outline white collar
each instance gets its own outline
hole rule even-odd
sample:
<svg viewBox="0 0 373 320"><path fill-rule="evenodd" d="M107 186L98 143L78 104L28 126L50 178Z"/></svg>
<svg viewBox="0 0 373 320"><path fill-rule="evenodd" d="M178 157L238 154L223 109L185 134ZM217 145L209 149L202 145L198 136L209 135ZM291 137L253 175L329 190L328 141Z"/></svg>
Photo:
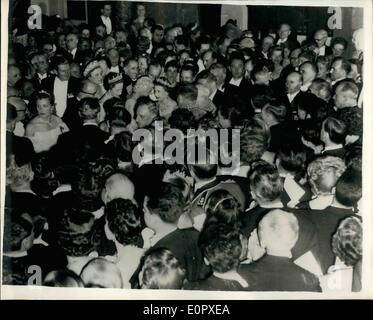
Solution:
<svg viewBox="0 0 373 320"><path fill-rule="evenodd" d="M332 86L338 82L343 80L346 79L347 79L347 77L344 77L337 79L331 82L331 84Z"/></svg>
<svg viewBox="0 0 373 320"><path fill-rule="evenodd" d="M67 192L72 190L71 185L69 184L63 184L59 186L58 186L56 190L55 191L54 190L52 194L55 195L62 192Z"/></svg>
<svg viewBox="0 0 373 320"><path fill-rule="evenodd" d="M24 257L28 255L27 251L17 251L15 252L9 252L7 253L3 252L3 255L9 257L13 258L17 258Z"/></svg>
<svg viewBox="0 0 373 320"><path fill-rule="evenodd" d="M207 180L197 181L195 184L194 190L196 191L203 187L204 186L215 180L215 178L214 178Z"/></svg>
<svg viewBox="0 0 373 320"><path fill-rule="evenodd" d="M72 49L74 50L68 51L74 56L75 56L77 49L77 48Z"/></svg>
<svg viewBox="0 0 373 320"><path fill-rule="evenodd" d="M215 277L226 280L233 280L238 282L242 287L247 288L249 285L247 281L240 275L235 271L232 270L225 273L219 273L214 271L213 274Z"/></svg>
<svg viewBox="0 0 373 320"><path fill-rule="evenodd" d="M91 125L99 127L98 126L98 124L96 123L89 122L87 123L83 123L83 126L87 126Z"/></svg>
<svg viewBox="0 0 373 320"><path fill-rule="evenodd" d="M289 97L293 97L293 98L301 91L299 90L293 93L287 93L288 98Z"/></svg>
<svg viewBox="0 0 373 320"><path fill-rule="evenodd" d="M211 99L212 101L215 96L218 90L219 89L215 89L211 94L209 97L210 101Z"/></svg>
<svg viewBox="0 0 373 320"><path fill-rule="evenodd" d="M309 87L312 85L312 81L307 83L302 85L300 89L300 91L304 92L308 91Z"/></svg>
<svg viewBox="0 0 373 320"><path fill-rule="evenodd" d="M48 73L43 74L43 75L39 73L37 73L39 79L41 80L47 78L48 74Z"/></svg>
<svg viewBox="0 0 373 320"><path fill-rule="evenodd" d="M335 144L337 145L325 146L323 151L321 152L324 153L326 151L335 150L343 148L343 145L341 144Z"/></svg>
<svg viewBox="0 0 373 320"><path fill-rule="evenodd" d="M57 75L55 79L58 83L59 83L63 85L67 85L66 86L68 85L68 80L66 80L62 81Z"/></svg>
<svg viewBox="0 0 373 320"><path fill-rule="evenodd" d="M261 208L272 209L279 208L283 208L283 205L281 201L279 200L278 200L275 202L267 205L265 204L261 204L260 206Z"/></svg>
<svg viewBox="0 0 373 320"><path fill-rule="evenodd" d="M241 82L243 79L243 77L239 78L240 79L235 79L232 77L229 83L229 84L237 86L240 86Z"/></svg>

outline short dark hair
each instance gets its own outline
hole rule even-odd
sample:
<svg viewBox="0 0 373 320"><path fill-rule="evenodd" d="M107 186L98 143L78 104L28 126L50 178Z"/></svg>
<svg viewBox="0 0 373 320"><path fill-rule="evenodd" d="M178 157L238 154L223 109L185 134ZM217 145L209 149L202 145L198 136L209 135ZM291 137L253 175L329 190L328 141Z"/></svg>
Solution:
<svg viewBox="0 0 373 320"><path fill-rule="evenodd" d="M178 108L172 112L168 122L171 128L177 129L181 130L184 134L186 134L188 129L195 128L197 128L197 123L192 112L190 110L183 108Z"/></svg>
<svg viewBox="0 0 373 320"><path fill-rule="evenodd" d="M285 144L281 146L279 151L277 155L277 158L280 162L281 167L285 170L289 172L295 173L296 175L303 174L305 169L306 163L306 151L303 144L298 143L296 144Z"/></svg>
<svg viewBox="0 0 373 320"><path fill-rule="evenodd" d="M78 107L80 117L84 120L95 119L100 110L100 106L99 102L97 98L92 98L88 97L82 99L79 104Z"/></svg>
<svg viewBox="0 0 373 320"><path fill-rule="evenodd" d="M162 248L158 248L149 250L142 259L142 283L141 287L145 289L181 289L184 284L186 276L186 271L178 259L168 249Z"/></svg>
<svg viewBox="0 0 373 320"><path fill-rule="evenodd" d="M162 182L158 190L148 195L148 200L146 204L152 214L157 214L164 222L173 223L177 223L180 216L183 212L184 204L184 198L182 193L180 189L176 186L170 183Z"/></svg>
<svg viewBox="0 0 373 320"><path fill-rule="evenodd" d="M105 209L105 213L109 228L113 233L117 241L123 245L136 245L138 242L141 236L142 227L141 223L139 210L136 206L131 200L118 198L113 200L106 204Z"/></svg>
<svg viewBox="0 0 373 320"><path fill-rule="evenodd" d="M184 64L183 65L180 69L180 74L184 71L190 71L192 74L194 78L198 72L198 67L196 65L188 63Z"/></svg>
<svg viewBox="0 0 373 320"><path fill-rule="evenodd" d="M114 150L115 154L120 161L128 162L132 161L132 153L134 146L135 146L133 141L132 140L132 135L128 132L124 131L119 133L114 136Z"/></svg>
<svg viewBox="0 0 373 320"><path fill-rule="evenodd" d="M6 117L7 115L6 122L8 123L13 121L16 120L17 116L17 111L15 107L12 104L8 103L7 104L7 110Z"/></svg>
<svg viewBox="0 0 373 320"><path fill-rule="evenodd" d="M166 73L169 68L174 68L178 70L179 70L180 67L177 61L176 60L172 60L168 62L167 62L164 68L164 70Z"/></svg>
<svg viewBox="0 0 373 320"><path fill-rule="evenodd" d="M198 243L203 254L209 262L213 270L222 273L238 268L242 247L239 233L237 229L229 225L222 223L212 223L205 226L202 230L200 234Z"/></svg>
<svg viewBox="0 0 373 320"><path fill-rule="evenodd" d="M337 44L342 44L344 47L344 49L347 49L348 45L348 43L346 39L342 37L336 37L331 40L331 48L335 47L333 46Z"/></svg>
<svg viewBox="0 0 373 320"><path fill-rule="evenodd" d="M324 130L328 133L330 140L335 143L340 144L345 142L346 134L347 134L346 127L345 123L344 122L332 117L328 117L328 118L324 120L323 125Z"/></svg>
<svg viewBox="0 0 373 320"><path fill-rule="evenodd" d="M253 164L251 169L249 173L249 178L251 191L260 199L265 202L270 202L275 200L280 196L283 191L283 184L276 168L272 165L264 161L259 161Z"/></svg>
<svg viewBox="0 0 373 320"><path fill-rule="evenodd" d="M64 56L60 55L56 55L53 60L52 63L52 68L55 70L57 70L58 66L61 65L65 64L69 64L68 58L67 60Z"/></svg>
<svg viewBox="0 0 373 320"><path fill-rule="evenodd" d="M349 166L346 170L338 180L336 184L335 199L341 204L348 207L355 207L362 196L362 182L361 171L355 169Z"/></svg>

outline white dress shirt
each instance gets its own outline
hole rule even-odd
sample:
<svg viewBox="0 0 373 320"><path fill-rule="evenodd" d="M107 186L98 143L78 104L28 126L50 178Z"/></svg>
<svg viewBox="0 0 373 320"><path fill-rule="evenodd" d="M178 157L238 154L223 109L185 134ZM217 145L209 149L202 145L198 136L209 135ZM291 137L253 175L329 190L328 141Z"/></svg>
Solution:
<svg viewBox="0 0 373 320"><path fill-rule="evenodd" d="M110 72L120 73L119 66L120 65L118 65L114 67L112 66L109 71Z"/></svg>
<svg viewBox="0 0 373 320"><path fill-rule="evenodd" d="M233 78L230 80L229 84L239 87L241 83L241 82L243 79L243 77L240 78L236 80Z"/></svg>
<svg viewBox="0 0 373 320"><path fill-rule="evenodd" d="M76 51L77 53L77 48L75 48L72 50L68 52L73 56L73 59L75 59Z"/></svg>
<svg viewBox="0 0 373 320"><path fill-rule="evenodd" d="M297 92L293 93L288 93L287 96L289 100L289 101L291 104L297 94L301 91L299 89Z"/></svg>
<svg viewBox="0 0 373 320"><path fill-rule="evenodd" d="M326 49L325 45L323 46L320 48L319 47L319 51L318 56L325 56L325 53Z"/></svg>
<svg viewBox="0 0 373 320"><path fill-rule="evenodd" d="M62 117L66 109L67 105L67 97L68 85L68 81L62 81L57 77L55 78L54 87L54 92L53 92L55 97L56 109L57 116Z"/></svg>
<svg viewBox="0 0 373 320"><path fill-rule="evenodd" d="M107 34L111 34L112 30L112 25L110 17L108 17L101 15L101 19L104 24L106 27Z"/></svg>

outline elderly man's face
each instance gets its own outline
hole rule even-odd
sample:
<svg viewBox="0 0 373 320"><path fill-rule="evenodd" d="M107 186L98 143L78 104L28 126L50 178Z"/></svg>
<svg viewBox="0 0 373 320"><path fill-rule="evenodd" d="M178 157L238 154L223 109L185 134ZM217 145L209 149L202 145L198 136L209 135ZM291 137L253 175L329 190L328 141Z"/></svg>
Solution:
<svg viewBox="0 0 373 320"><path fill-rule="evenodd" d="M203 56L203 63L206 69L209 69L210 68L212 64L216 62L216 59L213 59L213 56L211 51L207 51Z"/></svg>
<svg viewBox="0 0 373 320"><path fill-rule="evenodd" d="M273 38L269 37L265 37L263 40L262 45L262 51L264 52L268 52L269 48L273 46L274 42Z"/></svg>
<svg viewBox="0 0 373 320"><path fill-rule="evenodd" d="M314 37L315 43L316 41L317 47L319 47L320 48L324 46L327 40L327 33L325 32L317 32Z"/></svg>
<svg viewBox="0 0 373 320"><path fill-rule="evenodd" d="M14 86L17 82L17 81L21 79L21 73L19 68L14 66L13 66L8 69L8 84L9 82L10 86Z"/></svg>
<svg viewBox="0 0 373 320"><path fill-rule="evenodd" d="M305 83L306 83L313 80L314 79L316 75L313 70L311 66L308 64L304 64L306 65L302 65L300 69L300 72L302 76L302 82Z"/></svg>
<svg viewBox="0 0 373 320"><path fill-rule="evenodd" d="M280 27L280 28L278 32L280 38L283 39L287 39L291 32L290 27L290 26L286 24L282 24Z"/></svg>
<svg viewBox="0 0 373 320"><path fill-rule="evenodd" d="M341 69L342 62L337 60L332 65L330 72L331 72L330 75L332 80L335 81L341 78L346 76L345 72L344 74L342 67Z"/></svg>
<svg viewBox="0 0 373 320"><path fill-rule="evenodd" d="M66 38L66 45L68 50L72 50L76 48L77 48L78 42L78 38L77 36L73 34L69 34Z"/></svg>

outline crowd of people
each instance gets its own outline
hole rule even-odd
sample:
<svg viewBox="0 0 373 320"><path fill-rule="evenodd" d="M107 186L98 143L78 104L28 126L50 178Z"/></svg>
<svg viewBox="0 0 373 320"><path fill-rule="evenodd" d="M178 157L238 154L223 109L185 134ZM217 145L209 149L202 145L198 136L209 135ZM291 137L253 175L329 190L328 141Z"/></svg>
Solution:
<svg viewBox="0 0 373 320"><path fill-rule="evenodd" d="M336 290L361 291L362 235L362 215L360 203L362 192L363 37L361 29L355 31L352 38L330 37L328 30L321 28L301 44L288 23L281 24L276 33L258 36L249 30L240 30L232 18L213 35L205 34L198 24L163 26L146 14L146 5L137 4L134 18L124 25L116 22L111 5L104 3L96 23L74 25L67 19L61 19L55 28L24 32L16 28L10 36L8 60L6 132L6 185L3 248L3 284L72 287L246 291L303 291L326 292ZM144 155L142 163L134 163L132 154L143 142L135 142L131 137L138 128L147 129L153 137L160 121L164 130L177 129L187 138L189 129L239 130L239 151L223 145L227 154L239 154L239 167L227 167L212 150L204 161L156 164L154 154ZM41 280L31 276L30 266L40 266ZM353 56L345 56L348 45L352 47Z"/></svg>

